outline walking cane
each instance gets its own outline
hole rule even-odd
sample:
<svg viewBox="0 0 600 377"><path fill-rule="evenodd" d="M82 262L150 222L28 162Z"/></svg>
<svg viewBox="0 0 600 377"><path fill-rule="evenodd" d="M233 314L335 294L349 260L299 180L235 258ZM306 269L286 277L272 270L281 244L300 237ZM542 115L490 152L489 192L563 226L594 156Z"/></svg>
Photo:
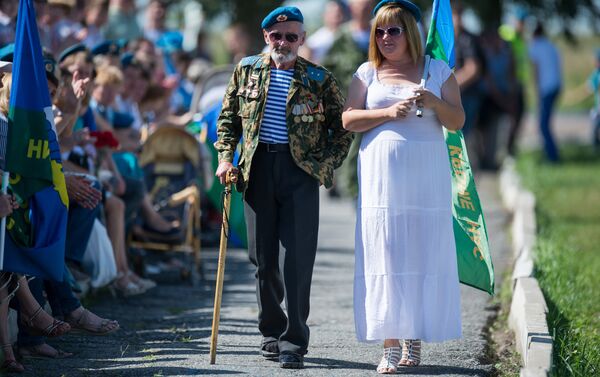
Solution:
<svg viewBox="0 0 600 377"><path fill-rule="evenodd" d="M229 218L231 195L231 186L237 182L237 168L232 168L227 173L225 186L223 196L223 217L220 240L220 247L218 261L218 265L216 285L212 327L210 353L210 364L215 364L218 332L220 316L220 312L222 297L223 284L227 243L229 232Z"/></svg>

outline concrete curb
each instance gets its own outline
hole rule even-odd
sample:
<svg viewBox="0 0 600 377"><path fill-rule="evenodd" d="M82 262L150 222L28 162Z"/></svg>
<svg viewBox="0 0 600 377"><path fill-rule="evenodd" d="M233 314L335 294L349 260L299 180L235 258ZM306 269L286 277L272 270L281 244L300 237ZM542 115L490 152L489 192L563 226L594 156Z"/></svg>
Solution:
<svg viewBox="0 0 600 377"><path fill-rule="evenodd" d="M544 297L537 281L533 276L534 272L534 265L532 257L533 250L536 240L535 196L523 188L520 182L520 178L516 172L514 159L507 159L503 164L500 174L500 192L504 205L513 215L511 226L513 240L512 244L515 260L515 264L512 276L513 282L513 294L509 317L509 326L515 332L517 350L521 355L523 367L520 372L521 377L533 377L548 376L552 366L552 354L553 346L546 319L546 315L548 311Z"/></svg>

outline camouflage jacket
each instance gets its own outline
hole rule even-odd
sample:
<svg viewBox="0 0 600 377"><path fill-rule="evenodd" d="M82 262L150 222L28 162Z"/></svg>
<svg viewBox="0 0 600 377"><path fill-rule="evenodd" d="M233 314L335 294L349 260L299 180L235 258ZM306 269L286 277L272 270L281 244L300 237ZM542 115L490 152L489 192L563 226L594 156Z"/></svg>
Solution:
<svg viewBox="0 0 600 377"><path fill-rule="evenodd" d="M333 75L327 70L299 57L296 61L287 99L286 117L291 155L298 166L327 187L331 187L333 183L333 171L344 161L353 135L343 129L341 120L344 98ZM245 183L249 180L252 158L259 142L259 133L265 107L270 78L270 55L266 53L244 58L236 67L225 93L222 110L217 122L218 141L214 144L219 154L219 161L232 161L234 152L242 136L241 155L238 165Z"/></svg>
<svg viewBox="0 0 600 377"><path fill-rule="evenodd" d="M323 61L322 65L332 72L339 81L341 89L346 93L351 82L353 75L361 64L368 60L368 50L362 50L354 40L349 22L340 27L336 34L334 41Z"/></svg>

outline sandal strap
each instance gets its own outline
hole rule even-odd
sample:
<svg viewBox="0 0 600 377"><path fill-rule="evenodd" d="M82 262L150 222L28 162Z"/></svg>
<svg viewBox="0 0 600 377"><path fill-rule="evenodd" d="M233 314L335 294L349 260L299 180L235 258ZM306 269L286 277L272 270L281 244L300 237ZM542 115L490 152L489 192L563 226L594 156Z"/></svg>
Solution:
<svg viewBox="0 0 600 377"><path fill-rule="evenodd" d="M82 312L81 314L74 322L77 326L81 326L84 325L89 324L87 321L89 315L89 311L85 308L82 308Z"/></svg>
<svg viewBox="0 0 600 377"><path fill-rule="evenodd" d="M53 335L54 331L65 324L65 322L55 319L53 319L53 322L42 331L49 336L49 337Z"/></svg>
<svg viewBox="0 0 600 377"><path fill-rule="evenodd" d="M391 368L395 369L397 366L401 358L401 351L400 347L385 347L382 358L377 368L377 370L384 368Z"/></svg>
<svg viewBox="0 0 600 377"><path fill-rule="evenodd" d="M418 339L409 339L403 341L402 352L402 362L408 362L416 366L420 363L421 359L421 341Z"/></svg>
<svg viewBox="0 0 600 377"><path fill-rule="evenodd" d="M33 322L35 319L43 310L42 306L39 306L33 314L25 321L28 326L30 327L34 327Z"/></svg>

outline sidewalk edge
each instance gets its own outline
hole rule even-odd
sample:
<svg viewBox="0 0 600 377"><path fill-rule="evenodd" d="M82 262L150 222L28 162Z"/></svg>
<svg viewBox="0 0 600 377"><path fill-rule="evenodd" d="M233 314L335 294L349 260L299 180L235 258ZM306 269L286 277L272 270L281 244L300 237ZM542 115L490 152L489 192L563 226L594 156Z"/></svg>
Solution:
<svg viewBox="0 0 600 377"><path fill-rule="evenodd" d="M509 317L509 325L515 334L517 350L521 356L523 366L520 377L529 377L548 376L552 366L553 341L548 328L546 317L548 310L544 297L537 280L534 276L534 265L532 257L533 250L536 240L536 233L535 196L529 191L523 188L515 168L515 161L509 158L503 163L500 174L500 193L503 203L512 215L511 225L512 235L512 245L515 262L512 276L513 284L513 293Z"/></svg>

